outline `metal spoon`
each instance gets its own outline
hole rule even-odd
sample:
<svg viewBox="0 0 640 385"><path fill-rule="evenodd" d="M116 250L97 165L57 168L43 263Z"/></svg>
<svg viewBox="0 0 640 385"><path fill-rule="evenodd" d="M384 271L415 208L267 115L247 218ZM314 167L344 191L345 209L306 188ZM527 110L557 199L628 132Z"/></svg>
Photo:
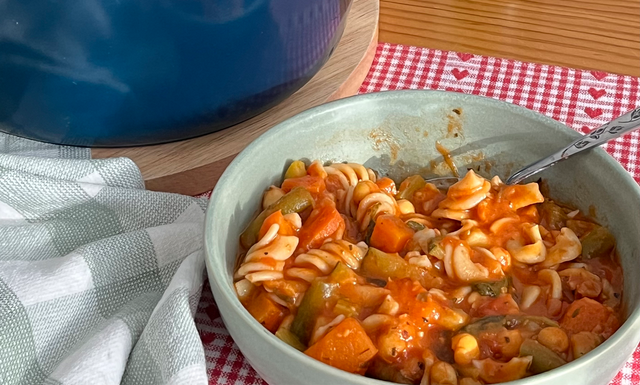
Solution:
<svg viewBox="0 0 640 385"><path fill-rule="evenodd" d="M579 153L601 145L636 129L640 128L640 107L639 107L597 128L555 153L533 163L513 173L505 182L508 186L522 182L525 179L540 172L569 157ZM461 179L457 177L438 177L438 178L427 179L427 183L432 183L439 188L445 189Z"/></svg>

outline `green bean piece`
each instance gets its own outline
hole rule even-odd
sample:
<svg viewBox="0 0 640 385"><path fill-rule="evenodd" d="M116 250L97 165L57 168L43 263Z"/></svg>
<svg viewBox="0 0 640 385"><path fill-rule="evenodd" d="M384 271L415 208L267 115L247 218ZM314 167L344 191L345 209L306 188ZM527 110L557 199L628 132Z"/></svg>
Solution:
<svg viewBox="0 0 640 385"><path fill-rule="evenodd" d="M515 323L519 325L525 325L528 323L534 323L538 325L543 328L552 326L553 327L559 327L560 325L555 321L543 316L523 315L517 316L507 316L507 323Z"/></svg>
<svg viewBox="0 0 640 385"><path fill-rule="evenodd" d="M551 370L566 364L566 361L553 351L540 343L531 339L527 339L521 344L520 351L520 357L529 356L533 358L530 368L532 373L537 374Z"/></svg>
<svg viewBox="0 0 640 385"><path fill-rule="evenodd" d="M608 256L615 246L615 239L611 233L605 228L601 226L597 226L581 239L582 249L582 257L585 259L590 259L604 256Z"/></svg>
<svg viewBox="0 0 640 385"><path fill-rule="evenodd" d="M409 177L402 182L400 191L397 193L396 198L398 200L402 199L406 199L410 200L413 196L415 192L425 186L426 184L425 180L421 176L417 175L414 175ZM407 187L402 188L404 184Z"/></svg>
<svg viewBox="0 0 640 385"><path fill-rule="evenodd" d="M300 340L290 331L284 328L279 328L275 334L279 339L298 350L302 351L306 350L306 346L300 342Z"/></svg>
<svg viewBox="0 0 640 385"><path fill-rule="evenodd" d="M492 330L502 328L505 324L506 316L500 315L494 316L487 316L467 325L461 329L461 332L468 333L476 337L481 333L488 330Z"/></svg>
<svg viewBox="0 0 640 385"><path fill-rule="evenodd" d="M264 210L254 219L240 236L240 241L243 248L248 249L258 241L258 235L261 227L265 219L276 211L281 210L283 215L294 213L299 213L312 206L314 202L313 198L309 192L302 187L296 187Z"/></svg>
<svg viewBox="0 0 640 385"><path fill-rule="evenodd" d="M477 337L481 333L485 331L498 329L505 326L508 329L514 329L528 323L534 323L542 327L552 326L559 327L558 323L546 317L541 316L521 315L497 315L495 316L487 316L479 319L465 326L461 331L471 334Z"/></svg>
<svg viewBox="0 0 640 385"><path fill-rule="evenodd" d="M389 364L380 358L376 357L371 361L369 366L367 370L367 375L380 380L387 381L398 384L413 384L414 382L403 374L400 368Z"/></svg>

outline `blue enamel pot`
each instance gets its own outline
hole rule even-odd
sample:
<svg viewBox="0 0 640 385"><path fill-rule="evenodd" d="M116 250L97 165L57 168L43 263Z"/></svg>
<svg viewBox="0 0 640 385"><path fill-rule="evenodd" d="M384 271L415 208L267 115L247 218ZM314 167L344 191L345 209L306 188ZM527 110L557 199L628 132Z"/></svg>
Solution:
<svg viewBox="0 0 640 385"><path fill-rule="evenodd" d="M304 85L324 64L339 41L351 0L61 0L55 1L5 0L0 7L0 131L37 140L61 144L101 147L145 145L181 140L221 130L254 116L272 107Z"/></svg>

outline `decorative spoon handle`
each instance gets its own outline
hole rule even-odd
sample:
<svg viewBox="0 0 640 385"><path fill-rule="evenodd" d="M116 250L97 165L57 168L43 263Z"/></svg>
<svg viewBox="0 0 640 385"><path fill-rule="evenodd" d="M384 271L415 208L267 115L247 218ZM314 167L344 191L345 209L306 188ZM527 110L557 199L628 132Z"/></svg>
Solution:
<svg viewBox="0 0 640 385"><path fill-rule="evenodd" d="M584 136L578 139L563 149L551 155L533 163L514 173L507 179L506 184L516 184L521 182L528 177L548 168L558 162L583 151L596 147L636 129L640 128L640 107L619 117L600 127L593 130Z"/></svg>

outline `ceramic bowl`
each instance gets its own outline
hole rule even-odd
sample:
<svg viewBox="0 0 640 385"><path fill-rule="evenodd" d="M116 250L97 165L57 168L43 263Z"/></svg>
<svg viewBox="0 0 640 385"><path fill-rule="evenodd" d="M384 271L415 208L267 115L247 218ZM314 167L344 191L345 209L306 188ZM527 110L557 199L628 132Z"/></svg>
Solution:
<svg viewBox="0 0 640 385"><path fill-rule="evenodd" d="M439 140L449 151L459 168L472 167L485 176L496 174L504 178L511 172L560 148L580 135L560 123L524 108L496 100L463 94L431 91L396 91L363 95L337 101L308 110L278 125L257 139L235 158L218 182L211 198L206 220L206 262L212 290L225 324L241 351L259 374L270 384L350 384L385 384L389 383L342 372L308 357L282 342L255 321L238 300L233 288L232 272L241 232L257 212L263 191L271 184L280 183L285 165L296 159L358 162L393 177L400 177L408 173L421 172L425 177L448 172L434 143ZM558 164L540 175L549 182L552 197L589 212L589 206L594 205L597 220L611 230L617 239L624 275L623 303L625 322L613 336L587 355L555 370L509 383L513 385L598 385L607 384L630 356L640 340L640 222L640 188L625 170L601 148Z"/></svg>

